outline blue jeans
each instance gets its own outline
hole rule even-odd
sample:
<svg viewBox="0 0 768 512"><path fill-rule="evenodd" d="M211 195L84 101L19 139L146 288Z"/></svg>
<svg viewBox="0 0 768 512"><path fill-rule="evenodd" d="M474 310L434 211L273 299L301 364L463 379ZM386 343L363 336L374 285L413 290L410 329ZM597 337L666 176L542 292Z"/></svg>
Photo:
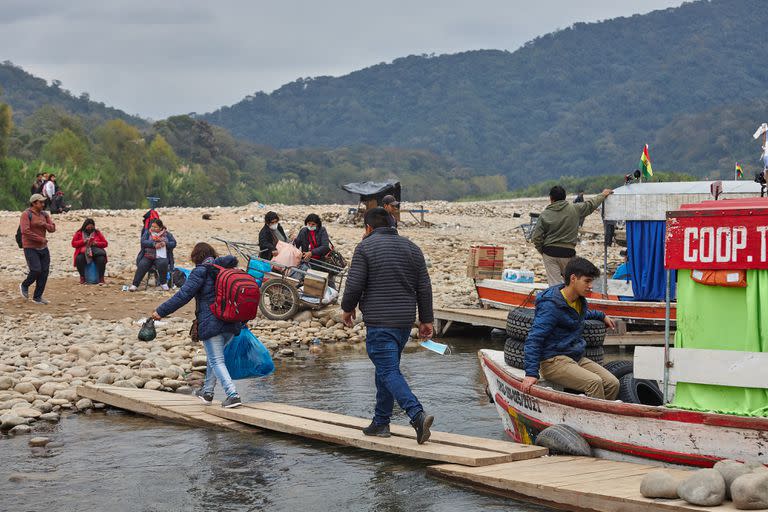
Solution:
<svg viewBox="0 0 768 512"><path fill-rule="evenodd" d="M217 380L220 381L227 396L231 396L237 394L236 388L224 363L224 346L235 336L230 333L223 333L202 341L207 355L207 362L206 377L203 386L203 393L213 393Z"/></svg>
<svg viewBox="0 0 768 512"><path fill-rule="evenodd" d="M368 355L375 367L376 402L375 413L373 420L374 425L382 425L389 424L395 399L412 420L424 409L410 389L399 367L402 352L409 338L410 328L404 329L368 326L366 337L366 347Z"/></svg>

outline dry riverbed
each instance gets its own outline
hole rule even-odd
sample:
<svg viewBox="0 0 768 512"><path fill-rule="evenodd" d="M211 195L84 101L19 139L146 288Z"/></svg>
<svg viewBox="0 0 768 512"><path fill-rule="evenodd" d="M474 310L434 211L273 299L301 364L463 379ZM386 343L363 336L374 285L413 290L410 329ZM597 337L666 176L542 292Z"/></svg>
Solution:
<svg viewBox="0 0 768 512"><path fill-rule="evenodd" d="M18 212L0 212L0 231L4 249L0 286L0 432L30 433L34 421L58 421L62 414L102 407L76 395L75 386L94 383L189 393L204 377L206 359L201 345L190 342L188 334L194 307L190 304L159 324L157 338L150 343L137 340L138 322L173 293L152 288L134 293L120 291L133 277L143 210L88 210L54 216L58 231L50 235L51 273L45 295L51 304L43 307L21 299L17 288L26 271L23 255L13 239L19 217ZM472 281L465 276L468 247L473 244L496 244L505 246L505 267L531 269L541 281L544 275L540 259L517 226L528 220L528 213L541 211L548 201L540 198L477 203L426 202L420 205L404 203L404 208L426 207L432 227L417 227L406 213L400 232L421 246L429 263L436 306L467 307L478 302ZM175 253L177 266L190 267L188 256L193 244L218 236L234 240L256 242L266 211L277 210L289 235L296 235L307 213L320 213L336 248L349 260L363 228L342 223L349 205L284 206L255 204L236 208L159 208L162 218L179 243ZM259 316L249 327L278 358L291 357L298 351L321 351L330 344L337 346L364 342L364 322L347 329L340 322L340 310L334 305L321 310L300 312L292 321L273 322ZM92 217L109 242L106 286L79 285L72 258L71 238L86 217ZM602 235L598 213L586 220L578 253L598 264L602 261ZM611 268L617 263L619 247L610 248ZM223 244L212 244L224 253ZM203 214L210 214L210 220L203 220Z"/></svg>

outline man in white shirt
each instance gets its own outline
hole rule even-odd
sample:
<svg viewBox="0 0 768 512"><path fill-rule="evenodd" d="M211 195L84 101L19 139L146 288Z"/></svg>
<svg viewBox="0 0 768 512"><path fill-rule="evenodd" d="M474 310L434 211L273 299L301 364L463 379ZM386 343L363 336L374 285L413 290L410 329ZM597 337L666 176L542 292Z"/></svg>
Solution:
<svg viewBox="0 0 768 512"><path fill-rule="evenodd" d="M45 204L46 207L50 207L52 201L56 192L55 178L55 174L50 174L48 179L45 183L43 187L43 195L46 199Z"/></svg>

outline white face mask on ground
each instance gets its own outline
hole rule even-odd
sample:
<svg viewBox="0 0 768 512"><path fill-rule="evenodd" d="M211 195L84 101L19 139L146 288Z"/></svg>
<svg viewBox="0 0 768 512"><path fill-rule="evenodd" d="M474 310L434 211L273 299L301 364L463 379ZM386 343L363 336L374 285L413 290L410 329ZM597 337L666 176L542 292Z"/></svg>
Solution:
<svg viewBox="0 0 768 512"><path fill-rule="evenodd" d="M279 225L278 223L272 223L274 224L269 224L269 228L272 230L277 230Z"/></svg>

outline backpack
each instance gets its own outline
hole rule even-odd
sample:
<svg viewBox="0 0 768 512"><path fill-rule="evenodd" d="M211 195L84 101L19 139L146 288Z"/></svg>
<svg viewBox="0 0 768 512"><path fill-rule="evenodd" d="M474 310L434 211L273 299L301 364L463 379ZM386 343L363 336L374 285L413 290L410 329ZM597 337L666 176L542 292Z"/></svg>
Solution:
<svg viewBox="0 0 768 512"><path fill-rule="evenodd" d="M15 237L17 244L19 248L23 248L22 240L22 236L20 222L15 236ZM32 217L32 212L28 211L29 220L31 221Z"/></svg>
<svg viewBox="0 0 768 512"><path fill-rule="evenodd" d="M254 319L257 315L260 298L260 290L255 278L244 271L236 268L225 268L218 265L212 265L218 270L215 280L215 301L210 306L211 311L215 317L225 322L245 322Z"/></svg>

